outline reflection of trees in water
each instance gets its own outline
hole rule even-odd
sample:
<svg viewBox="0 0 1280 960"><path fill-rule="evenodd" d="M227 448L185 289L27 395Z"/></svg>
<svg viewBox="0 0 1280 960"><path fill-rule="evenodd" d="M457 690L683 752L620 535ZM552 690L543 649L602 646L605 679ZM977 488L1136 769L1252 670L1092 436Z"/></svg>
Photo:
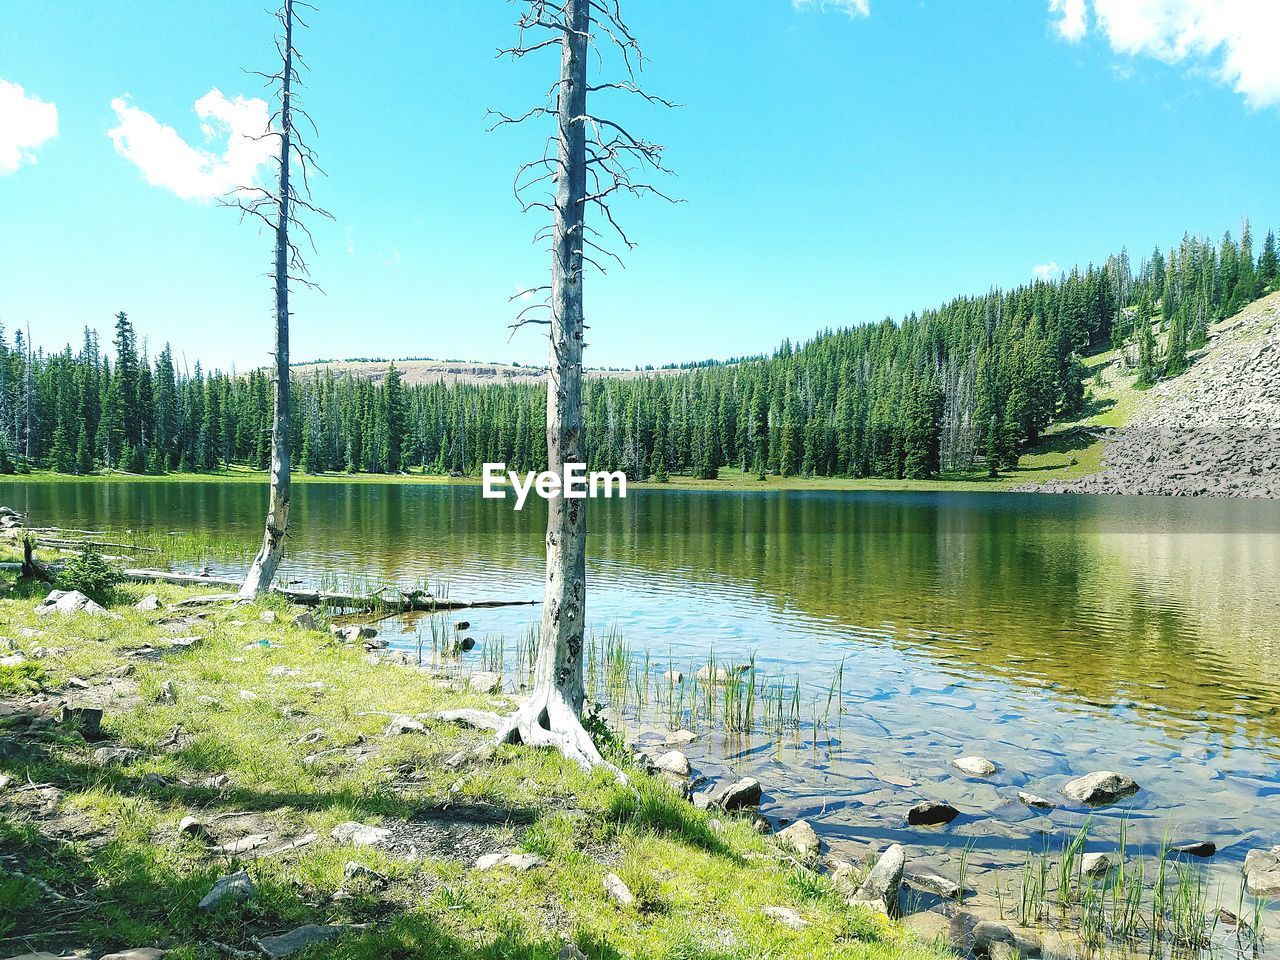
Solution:
<svg viewBox="0 0 1280 960"><path fill-rule="evenodd" d="M659 578L689 593L749 591L776 611L794 611L843 632L874 632L933 657L1016 682L1043 677L1067 695L1101 703L1135 700L1189 719L1207 715L1224 728L1238 723L1247 736L1280 729L1280 642L1269 631L1280 618L1280 511L1275 504L1102 498L945 494L703 493L634 491L627 501L591 503L593 576ZM533 499L520 514L507 502L481 500L478 486L299 484L289 547L295 556L339 568L356 566L385 579L449 578L460 566L507 572L536 584L541 576L543 503ZM0 499L50 523L202 531L252 544L266 497L265 484L95 483L4 484Z"/></svg>

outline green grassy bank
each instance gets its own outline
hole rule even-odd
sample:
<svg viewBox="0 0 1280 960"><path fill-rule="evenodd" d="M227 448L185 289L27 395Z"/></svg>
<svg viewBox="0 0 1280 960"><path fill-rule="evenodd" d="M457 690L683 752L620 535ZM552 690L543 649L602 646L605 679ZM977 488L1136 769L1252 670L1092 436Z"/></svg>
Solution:
<svg viewBox="0 0 1280 960"><path fill-rule="evenodd" d="M94 956L127 948L160 947L174 960L258 955L254 941L308 924L349 925L298 958L555 958L571 943L593 960L608 958L933 958L944 953L884 918L849 906L837 881L804 867L744 818L696 811L672 785L631 768L627 752L612 744L608 755L630 769L631 789L602 771L589 775L553 754L512 747L452 765L446 761L486 736L433 718L437 711L465 706L508 711L514 702L469 691L457 681L369 657L362 649L292 623L296 611L276 599L258 605L174 607L197 592L169 587L121 586L109 599L110 614L35 615L48 586L14 582L9 575L0 604L0 774L12 779L0 790L0 956L86 948ZM198 905L218 879L244 868L253 883L252 897L204 911ZM333 828L352 821L390 831L371 847L335 840ZM515 852L542 858L532 869L475 869L477 857ZM60 717L62 703L104 708L100 735ZM603 878L612 872L625 881L636 901L624 907L607 894ZM764 913L774 906L790 907L807 923L795 930ZM132 604L152 591L162 599L156 611L136 612ZM406 733L387 733L392 717L417 718ZM202 824L180 833L186 816Z"/></svg>

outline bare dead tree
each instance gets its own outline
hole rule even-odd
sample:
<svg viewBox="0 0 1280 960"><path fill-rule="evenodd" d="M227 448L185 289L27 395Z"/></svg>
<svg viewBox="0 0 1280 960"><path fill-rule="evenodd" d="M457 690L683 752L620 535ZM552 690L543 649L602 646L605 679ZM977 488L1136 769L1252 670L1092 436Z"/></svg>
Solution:
<svg viewBox="0 0 1280 960"><path fill-rule="evenodd" d="M297 8L316 9L301 0L285 0L275 15L281 26L275 42L282 63L278 73L251 71L276 91L277 109L263 137L278 138L278 186L275 191L259 186L244 186L223 202L239 210L242 218L256 219L275 235L274 264L271 276L274 286L275 321L274 382L270 495L263 542L241 586L240 597L252 598L270 589L282 556L289 518L291 489L289 323L289 297L292 282L314 288L302 250L290 230L300 233L314 252L315 248L311 233L298 211L332 219L328 212L312 204L310 174L319 170L314 153L299 133L295 120L301 116L314 131L316 127L302 106L298 90L302 85L299 67L306 66L294 43L295 26L308 26L297 13Z"/></svg>
<svg viewBox="0 0 1280 960"><path fill-rule="evenodd" d="M589 111L587 96L612 90L671 108L674 104L640 89L635 72L643 67L643 54L616 0L518 0L522 12L517 22L518 43L498 53L517 59L546 48L560 50L560 75L547 93L547 102L515 117L497 113L493 127L551 118L556 126L540 157L518 168L513 189L524 211L541 210L552 220L535 238L550 241L551 283L517 295L543 293L544 299L523 309L512 324L512 332L529 323L549 326L550 354L547 406L547 444L550 469L561 472L565 464L584 462L582 359L584 344L584 269L590 265L604 272L601 261L623 262L588 221L589 213L602 218L608 232L627 249L634 246L614 215L612 203L620 195L669 197L645 177L666 172L662 146L633 135L621 123ZM498 741L557 749L587 769L605 762L580 720L584 697L583 662L586 598L585 566L587 529L584 500L559 497L549 501L543 617L534 673L534 692L526 704L497 730ZM625 80L588 84L588 57L594 52L602 64L607 55L620 60Z"/></svg>

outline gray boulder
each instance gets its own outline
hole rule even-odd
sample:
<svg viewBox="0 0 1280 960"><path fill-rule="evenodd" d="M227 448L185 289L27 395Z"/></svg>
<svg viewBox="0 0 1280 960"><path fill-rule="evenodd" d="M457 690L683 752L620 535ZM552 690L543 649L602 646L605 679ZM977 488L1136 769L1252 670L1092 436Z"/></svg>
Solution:
<svg viewBox="0 0 1280 960"><path fill-rule="evenodd" d="M816 860L820 853L821 847L821 839L808 821L801 819L792 824L777 834L777 838L780 844L796 853L804 860Z"/></svg>
<svg viewBox="0 0 1280 960"><path fill-rule="evenodd" d="M998 771L997 766L991 761L985 758L977 756L968 756L958 758L952 761L952 765L962 772L970 776L985 778L995 775Z"/></svg>
<svg viewBox="0 0 1280 960"><path fill-rule="evenodd" d="M351 821L346 821L331 830L331 837L341 843L348 843L358 847L365 846L377 846L383 843L391 837L391 831L387 829Z"/></svg>
<svg viewBox="0 0 1280 960"><path fill-rule="evenodd" d="M670 750L657 757L654 762L656 767L660 770L678 776L685 777L689 776L691 769L690 763L686 755L678 750Z"/></svg>
<svg viewBox="0 0 1280 960"><path fill-rule="evenodd" d="M886 913L893 915L898 911L898 899L905 866L905 851L901 845L893 844L882 854L854 894L854 900L872 902L882 904Z"/></svg>
<svg viewBox="0 0 1280 960"><path fill-rule="evenodd" d="M213 911L225 903L245 902L251 898L254 892L254 884L245 870L241 869L235 873L219 878L210 890L200 902L198 906L202 911Z"/></svg>
<svg viewBox="0 0 1280 960"><path fill-rule="evenodd" d="M256 945L272 960L279 960L314 945L333 941L346 932L362 928L355 925L324 925L308 924L283 934L255 939Z"/></svg>
<svg viewBox="0 0 1280 960"><path fill-rule="evenodd" d="M108 611L79 591L67 591L53 590L35 608L36 616L67 615L81 613L100 616Z"/></svg>
<svg viewBox="0 0 1280 960"><path fill-rule="evenodd" d="M912 807L907 813L908 824L930 826L935 825L948 824L959 815L959 811L948 803L933 801L924 801Z"/></svg>
<svg viewBox="0 0 1280 960"><path fill-rule="evenodd" d="M635 897L622 879L613 873L607 873L603 879L603 886L609 897L622 907L629 907L635 905Z"/></svg>
<svg viewBox="0 0 1280 960"><path fill-rule="evenodd" d="M502 688L502 679L498 674L491 672L478 672L471 675L468 681L469 688L475 692L489 694L500 692Z"/></svg>
<svg viewBox="0 0 1280 960"><path fill-rule="evenodd" d="M1019 802L1029 807L1048 810L1055 809L1057 805L1049 800L1038 795L1023 791L1018 791L1017 798Z"/></svg>
<svg viewBox="0 0 1280 960"><path fill-rule="evenodd" d="M138 602L134 607L135 611L149 612L160 609L160 602L158 596L154 594L150 594Z"/></svg>
<svg viewBox="0 0 1280 960"><path fill-rule="evenodd" d="M1280 897L1280 846L1276 846L1267 851L1258 849L1249 851L1246 856L1244 871L1247 892L1254 897Z"/></svg>
<svg viewBox="0 0 1280 960"><path fill-rule="evenodd" d="M1063 792L1067 797L1078 803L1089 804L1103 804L1110 803L1139 791L1139 785L1130 777L1111 771L1098 771L1073 779L1063 786Z"/></svg>
<svg viewBox="0 0 1280 960"><path fill-rule="evenodd" d="M1084 854L1081 860L1081 871L1085 876L1094 877L1106 876L1112 866L1112 860L1105 852Z"/></svg>
<svg viewBox="0 0 1280 960"><path fill-rule="evenodd" d="M762 789L760 784L755 778L745 777L729 784L722 784L711 793L710 798L711 803L727 811L749 807L758 806L762 796Z"/></svg>

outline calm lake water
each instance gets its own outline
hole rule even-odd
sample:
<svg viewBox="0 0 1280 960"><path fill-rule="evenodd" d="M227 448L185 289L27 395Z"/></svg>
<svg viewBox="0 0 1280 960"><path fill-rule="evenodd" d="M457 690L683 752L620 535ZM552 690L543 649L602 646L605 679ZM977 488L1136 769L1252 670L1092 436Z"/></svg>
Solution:
<svg viewBox="0 0 1280 960"><path fill-rule="evenodd" d="M588 618L601 636L616 626L652 680L672 665L691 676L712 651L721 661L755 660L762 684L800 682L803 723L780 741L764 731L748 737L710 731L687 749L697 768L715 777L728 767L755 775L765 784L769 815L811 818L836 849L855 853L893 838L907 844L911 855L954 878L957 848L976 838L971 870L1022 861L1029 846L1076 830L1086 813L1074 808L1035 812L1015 801L1019 788L1053 798L1069 777L1104 768L1130 773L1144 788L1131 802L1094 813L1094 834L1103 850L1127 818L1131 843L1211 839L1221 848L1209 870L1234 908L1246 849L1280 844L1280 503L1002 494L687 492L644 490L621 502L592 502ZM541 591L544 505L538 500L519 514L470 486L314 484L297 487L285 578L314 580L331 571L362 569L370 581L445 583L452 599L537 599ZM0 483L0 501L30 515L32 523L92 528L198 531L256 546L266 502L266 489L235 483ZM538 619L538 607L516 607L463 613L480 645L463 666L477 666L502 636L510 676L515 678L518 641ZM905 810L923 798L950 801L964 814L946 829L908 828ZM666 726L656 710L632 703L624 712L629 735L659 741ZM991 780L970 780L948 765L954 757L984 755L1001 767ZM429 631L423 619L394 625L398 644L413 650ZM209 558L214 571L243 572L243 561ZM842 678L834 709L826 707L836 677Z"/></svg>

